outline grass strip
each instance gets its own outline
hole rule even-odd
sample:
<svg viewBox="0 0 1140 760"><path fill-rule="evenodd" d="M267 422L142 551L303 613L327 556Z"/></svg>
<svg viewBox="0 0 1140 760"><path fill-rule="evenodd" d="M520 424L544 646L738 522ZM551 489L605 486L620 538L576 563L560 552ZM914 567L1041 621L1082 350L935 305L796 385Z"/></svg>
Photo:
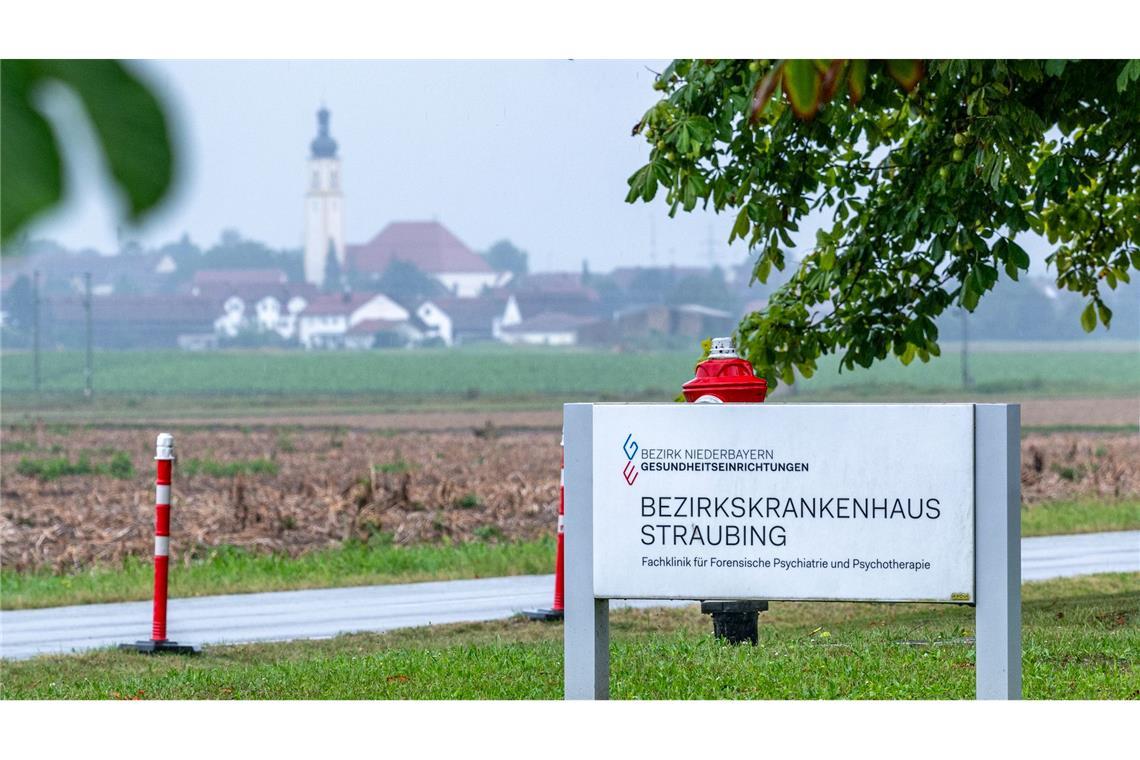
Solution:
<svg viewBox="0 0 1140 760"><path fill-rule="evenodd" d="M1140 500L1126 499L1115 501L1089 500L1045 502L1031 505L1023 505L1021 511L1021 528L1023 537L1131 530L1140 529Z"/></svg>
<svg viewBox="0 0 1140 760"><path fill-rule="evenodd" d="M150 657L112 650L0 663L0 697L7 699L561 699L562 690L562 624L536 624L518 618L487 623L434 626L375 634L346 635L327 640L208 647L197 657ZM944 605L775 602L761 618L759 647L733 647L712 639L709 620L695 606L617 612L611 616L611 692L615 699L966 699L974 697L973 613L970 608ZM1023 693L1027 699L1140 699L1140 574L1120 573L1030 583L1023 586Z"/></svg>
<svg viewBox="0 0 1140 760"><path fill-rule="evenodd" d="M491 543L474 542L448 545L397 546L382 541L370 545L356 540L340 547L291 557L281 554L259 554L233 547L210 548L203 559L175 564L170 573L170 597L183 597L252 592L334 587L551 573L554 564L555 544L552 537L536 541ZM130 558L117 568L96 568L68 575L45 572L19 573L0 569L0 606L6 610L118 601L151 599L153 565L150 559Z"/></svg>
<svg viewBox="0 0 1140 760"><path fill-rule="evenodd" d="M379 538L370 544L354 541L339 547L291 557L281 554L260 554L233 547L218 547L208 550L204 558L176 564L170 572L170 595L176 597L334 587L550 573L554 569L554 537L528 542L475 542L446 545L396 546ZM151 599L152 565L150 558L130 558L119 567L98 567L74 573L0 571L0 609L17 609ZM1140 529L1140 500L1114 501L1071 501L1036 504L1022 507L1022 536L1035 536Z"/></svg>

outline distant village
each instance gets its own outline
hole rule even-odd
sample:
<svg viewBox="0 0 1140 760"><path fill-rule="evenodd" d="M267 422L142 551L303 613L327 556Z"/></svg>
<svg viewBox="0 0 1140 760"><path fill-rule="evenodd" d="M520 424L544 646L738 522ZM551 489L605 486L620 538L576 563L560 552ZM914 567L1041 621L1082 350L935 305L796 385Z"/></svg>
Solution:
<svg viewBox="0 0 1140 760"><path fill-rule="evenodd" d="M480 343L531 346L691 347L696 339L732 332L743 315L762 307L774 284L753 284L745 255L735 267L622 266L607 272L592 272L584 256L580 271L530 272L527 254L504 239L482 252L474 251L440 221L393 221L380 225L372 238L356 245L345 241L341 164L327 109L321 108L310 150L304 212L304 248L278 251L231 230L204 250L187 236L150 251L128 241L113 256L94 251L69 251L48 240L23 240L5 252L0 285L0 324L4 348L26 347L35 328L43 348L80 348L86 342L89 319L93 346L108 349L166 348L199 351L231 347L336 350L462 346ZM1028 280L1007 299L991 299L975 316L975 337L1036 339L1081 336L1077 317L1081 299L1056 292L1048 279ZM948 315L939 322L944 337L953 339L962 326ZM1004 335L1005 325L1030 325L1035 334Z"/></svg>
<svg viewBox="0 0 1140 760"><path fill-rule="evenodd" d="M360 350L487 343L556 346L679 341L690 346L692 338L731 331L750 298L747 268L631 267L593 274L586 263L574 272L529 272L526 254L505 240L478 254L440 221L392 221L381 227L371 239L359 244L346 243L340 160L327 109L321 107L308 161L304 249L278 252L229 230L209 251L198 248L188 237L151 251L128 245L114 255L64 250L49 241L23 241L21 250L5 257L3 275L5 344L19 346L30 321L38 317L44 347L77 347L85 338L89 276L93 343L102 348L173 348L207 350L231 346ZM38 297L38 316L29 312Z"/></svg>

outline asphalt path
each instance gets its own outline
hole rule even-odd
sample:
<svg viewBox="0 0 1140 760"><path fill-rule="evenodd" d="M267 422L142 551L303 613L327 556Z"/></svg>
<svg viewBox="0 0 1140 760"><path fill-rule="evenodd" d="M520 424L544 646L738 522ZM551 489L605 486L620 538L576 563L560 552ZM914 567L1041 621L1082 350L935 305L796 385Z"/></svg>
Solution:
<svg viewBox="0 0 1140 760"><path fill-rule="evenodd" d="M331 637L343 633L502 619L524 610L550 606L554 576L546 575L216 596L170 600L167 636L178 643L198 645ZM129 602L0 612L0 657L20 659L44 653L64 653L118 645L149 637L151 602ZM1099 573L1140 571L1140 531L1029 538L1022 540L1022 577L1026 581ZM611 606L639 606L686 605L692 602L665 602L658 600L613 600Z"/></svg>

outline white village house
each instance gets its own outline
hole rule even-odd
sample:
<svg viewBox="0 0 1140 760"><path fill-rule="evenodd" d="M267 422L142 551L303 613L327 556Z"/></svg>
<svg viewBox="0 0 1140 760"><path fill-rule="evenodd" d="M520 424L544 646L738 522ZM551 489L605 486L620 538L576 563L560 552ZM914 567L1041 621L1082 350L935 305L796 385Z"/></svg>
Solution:
<svg viewBox="0 0 1140 760"><path fill-rule="evenodd" d="M304 348L366 348L372 345L361 345L366 341L359 337L363 331L350 332L359 325L370 322L377 332L409 322L410 315L408 311L384 294L350 293L341 294L324 295L314 298L300 314L298 322L298 340Z"/></svg>

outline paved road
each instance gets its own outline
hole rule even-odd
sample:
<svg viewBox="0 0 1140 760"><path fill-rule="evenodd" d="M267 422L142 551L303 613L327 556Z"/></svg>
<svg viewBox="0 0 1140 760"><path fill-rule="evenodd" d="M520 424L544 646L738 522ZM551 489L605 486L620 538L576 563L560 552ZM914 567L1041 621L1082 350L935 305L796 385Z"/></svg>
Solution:
<svg viewBox="0 0 1140 760"><path fill-rule="evenodd" d="M234 595L171 600L169 610L169 637L183 644L230 643L330 637L344 632L389 630L396 628L505 618L525 609L549 606L554 576L520 576L503 578ZM149 636L150 602L133 602L0 612L0 655L6 658L26 658L39 653L76 651L125 643ZM1034 580L1112 571L1140 571L1140 531L1023 539L1022 550L1023 580ZM659 601L628 601L614 605L647 606L671 604Z"/></svg>

